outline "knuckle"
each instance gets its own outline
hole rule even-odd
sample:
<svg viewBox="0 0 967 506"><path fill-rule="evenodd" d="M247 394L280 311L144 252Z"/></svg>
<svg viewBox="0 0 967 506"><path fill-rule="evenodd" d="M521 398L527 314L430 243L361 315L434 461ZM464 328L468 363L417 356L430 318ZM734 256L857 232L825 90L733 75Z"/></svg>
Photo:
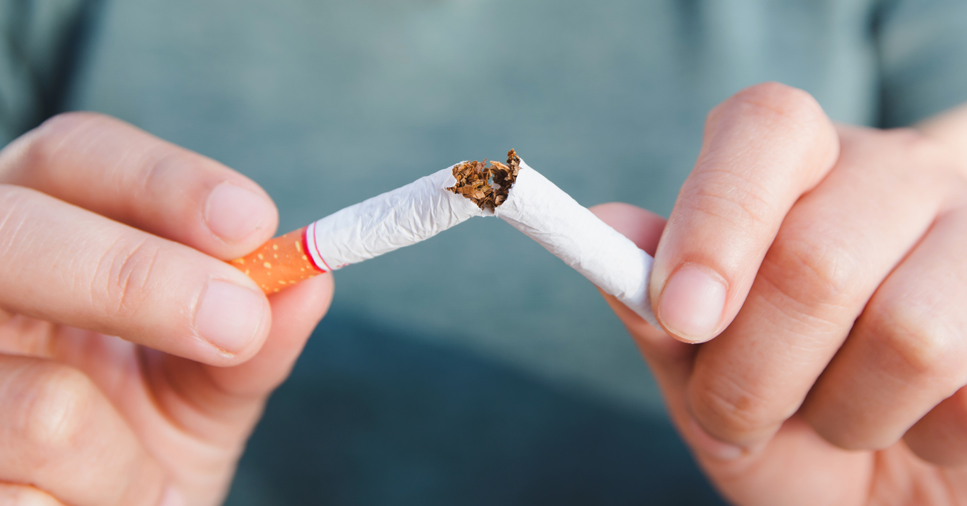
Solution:
<svg viewBox="0 0 967 506"><path fill-rule="evenodd" d="M83 429L96 394L96 389L90 380L78 370L63 366L47 365L24 378L29 382L24 387L26 395L26 401L21 419L21 426L24 437L33 447L54 451L73 445L83 434Z"/></svg>
<svg viewBox="0 0 967 506"><path fill-rule="evenodd" d="M96 113L84 112L69 112L56 115L48 119L34 130L25 136L27 146L24 151L24 167L30 167L44 165L55 158L60 152L65 140L79 130L87 127L94 123L101 123L111 121L108 117Z"/></svg>
<svg viewBox="0 0 967 506"><path fill-rule="evenodd" d="M958 341L958 332L950 327L944 318L933 315L929 309L920 307L905 298L885 302L878 302L873 308L871 317L874 322L869 328L875 349L889 351L887 360L903 371L902 377L918 377L949 378L953 380L962 375L962 360L965 355L964 345Z"/></svg>
<svg viewBox="0 0 967 506"><path fill-rule="evenodd" d="M775 207L767 197L768 191L742 175L724 170L710 170L698 175L695 184L689 186L679 200L691 210L728 224L736 230L745 232L758 229L769 225L771 217L775 215Z"/></svg>
<svg viewBox="0 0 967 506"><path fill-rule="evenodd" d="M131 188L142 198L148 198L159 185L158 183L166 179L166 174L170 172L173 167L184 164L183 157L173 150L165 148L168 146L160 146L147 156L145 162L141 165L139 170L133 172L131 176L135 179L134 184L128 185Z"/></svg>
<svg viewBox="0 0 967 506"><path fill-rule="evenodd" d="M772 407L766 399L752 392L735 381L724 377L719 377L714 382L693 384L689 398L689 404L695 417L704 422L703 427L715 427L714 435L728 442L741 443L750 436L782 420L776 420Z"/></svg>
<svg viewBox="0 0 967 506"><path fill-rule="evenodd" d="M99 302L106 313L117 318L131 318L139 312L149 294L148 285L152 278L162 251L161 245L150 238L143 238L133 241L129 238L120 238L107 249L98 261L92 281L91 292L95 300Z"/></svg>
<svg viewBox="0 0 967 506"><path fill-rule="evenodd" d="M712 112L717 117L727 112L754 116L781 127L799 129L818 126L825 121L825 113L815 98L806 91L776 82L766 82L749 87L733 95Z"/></svg>
<svg viewBox="0 0 967 506"><path fill-rule="evenodd" d="M187 220L196 215L199 208L203 208L210 191L221 182L232 178L232 171L217 161L166 142L159 142L146 149L136 169L121 175L124 180L123 186L135 197L148 201L166 200L172 210L177 209L179 214Z"/></svg>
<svg viewBox="0 0 967 506"><path fill-rule="evenodd" d="M862 259L849 245L848 241L841 241L829 234L821 234L822 240L811 240L807 238L788 238L782 230L764 260L760 275L766 282L778 290L785 299L801 305L804 309L825 306L843 307L856 297L856 291L867 284L861 277L864 271Z"/></svg>
<svg viewBox="0 0 967 506"><path fill-rule="evenodd" d="M158 143L145 153L145 158L139 169L131 172L132 183L126 186L145 198L172 197L169 191L172 180L177 180L179 186L183 188L187 184L185 175L191 175L187 180L192 182L202 179L210 172L213 165L218 163L207 158L166 143Z"/></svg>
<svg viewBox="0 0 967 506"><path fill-rule="evenodd" d="M847 172L852 171L864 178L875 177L876 184L902 190L904 194L925 202L931 201L939 205L950 197L962 195L966 180L962 162L951 147L938 140L911 128L898 128L889 130L855 129L844 135L844 154L837 168Z"/></svg>
<svg viewBox="0 0 967 506"><path fill-rule="evenodd" d="M92 123L106 124L116 120L102 114L87 112L69 112L56 115L44 121L41 125L13 141L0 152L0 178L7 182L29 180L35 176L33 168L48 166L62 153L67 140L83 128L87 128Z"/></svg>
<svg viewBox="0 0 967 506"><path fill-rule="evenodd" d="M891 152L898 154L897 159L908 160L916 166L936 168L949 168L956 172L956 163L949 151L942 143L912 128L899 128L882 132L884 144L892 148ZM896 168L904 173L909 172L909 165ZM916 171L919 177L923 177L922 172Z"/></svg>
<svg viewBox="0 0 967 506"><path fill-rule="evenodd" d="M936 143L926 136L911 128L896 128L880 132L887 145L904 152L926 155L937 149Z"/></svg>

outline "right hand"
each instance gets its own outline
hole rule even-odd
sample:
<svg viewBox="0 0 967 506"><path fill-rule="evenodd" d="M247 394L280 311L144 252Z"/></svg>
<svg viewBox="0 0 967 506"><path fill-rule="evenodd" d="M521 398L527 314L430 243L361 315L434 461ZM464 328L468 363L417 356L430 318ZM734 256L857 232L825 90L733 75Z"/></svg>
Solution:
<svg viewBox="0 0 967 506"><path fill-rule="evenodd" d="M814 100L802 91L768 82L739 92L710 113L702 151L668 221L629 205L599 205L594 212L647 251L656 251L651 295L661 329L653 328L610 296L608 300L635 339L661 387L672 420L711 481L732 503L746 505L801 505L964 504L967 500L967 382L964 305L967 300L967 163L952 146L915 131L891 131L834 125Z"/></svg>
<svg viewBox="0 0 967 506"><path fill-rule="evenodd" d="M56 117L0 150L0 341L0 504L71 504L76 506L218 504L224 498L247 438L259 418L267 397L287 376L306 339L328 308L333 288L331 275L322 275L268 298L244 274L224 262L253 250L276 232L277 212L268 195L252 181L214 161L164 142L118 120L94 114L74 113Z"/></svg>

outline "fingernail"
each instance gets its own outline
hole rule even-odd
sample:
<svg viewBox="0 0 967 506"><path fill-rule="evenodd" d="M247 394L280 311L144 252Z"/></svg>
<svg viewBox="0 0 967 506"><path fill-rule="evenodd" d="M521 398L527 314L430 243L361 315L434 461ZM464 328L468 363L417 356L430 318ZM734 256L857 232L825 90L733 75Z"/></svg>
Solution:
<svg viewBox="0 0 967 506"><path fill-rule="evenodd" d="M226 352L233 354L243 350L255 336L259 329L265 312L264 301L262 295L252 290L225 281L211 280L204 294L195 317L195 326L201 336L216 347Z"/></svg>
<svg viewBox="0 0 967 506"><path fill-rule="evenodd" d="M222 182L211 191L206 204L205 217L207 224L211 231L223 240L230 243L241 241L267 224L272 214L273 207L266 197L228 182Z"/></svg>
<svg viewBox="0 0 967 506"><path fill-rule="evenodd" d="M184 498L176 489L172 487L168 487L161 501L159 506L185 506L186 504Z"/></svg>
<svg viewBox="0 0 967 506"><path fill-rule="evenodd" d="M709 339L716 330L724 310L727 290L723 281L698 266L686 264L675 272L664 288L658 306L658 318L665 327L677 336L690 341L697 342Z"/></svg>
<svg viewBox="0 0 967 506"><path fill-rule="evenodd" d="M745 450L738 446L731 445L720 441L713 438L702 429L694 419L689 418L689 432L691 437L691 441L697 451L716 459L725 461L738 459L747 453Z"/></svg>

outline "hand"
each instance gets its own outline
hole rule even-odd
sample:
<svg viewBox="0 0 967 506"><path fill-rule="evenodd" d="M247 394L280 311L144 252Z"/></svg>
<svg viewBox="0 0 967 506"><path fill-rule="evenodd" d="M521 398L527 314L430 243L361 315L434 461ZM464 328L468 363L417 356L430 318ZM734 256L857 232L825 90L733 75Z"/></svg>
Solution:
<svg viewBox="0 0 967 506"><path fill-rule="evenodd" d="M0 152L0 323L0 504L69 504L77 506L219 504L228 489L239 456L270 392L286 378L308 335L328 308L332 293L332 277L323 275L266 299L249 278L222 261L243 255L273 235L278 215L268 196L255 183L220 164L167 143L116 120L92 114L70 114L54 118Z"/></svg>
<svg viewBox="0 0 967 506"><path fill-rule="evenodd" d="M742 505L963 504L967 496L967 300L967 170L949 148L913 130L883 131L833 125L815 101L803 92L774 83L747 88L709 114L702 151L667 223L655 215L628 205L608 204L594 211L645 249L657 252L650 293L664 331L652 328L612 298L609 302L633 335L662 388L672 419L710 478L727 499Z"/></svg>

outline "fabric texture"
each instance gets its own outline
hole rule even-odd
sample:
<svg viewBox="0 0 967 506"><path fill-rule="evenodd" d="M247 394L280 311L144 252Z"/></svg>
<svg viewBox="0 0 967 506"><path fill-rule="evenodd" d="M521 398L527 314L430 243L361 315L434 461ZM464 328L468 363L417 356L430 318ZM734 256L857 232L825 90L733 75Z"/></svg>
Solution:
<svg viewBox="0 0 967 506"><path fill-rule="evenodd" d="M0 145L4 145L25 131L34 127L51 115L63 110L70 75L75 69L75 63L83 32L94 4L91 0L7 0L0 8Z"/></svg>

